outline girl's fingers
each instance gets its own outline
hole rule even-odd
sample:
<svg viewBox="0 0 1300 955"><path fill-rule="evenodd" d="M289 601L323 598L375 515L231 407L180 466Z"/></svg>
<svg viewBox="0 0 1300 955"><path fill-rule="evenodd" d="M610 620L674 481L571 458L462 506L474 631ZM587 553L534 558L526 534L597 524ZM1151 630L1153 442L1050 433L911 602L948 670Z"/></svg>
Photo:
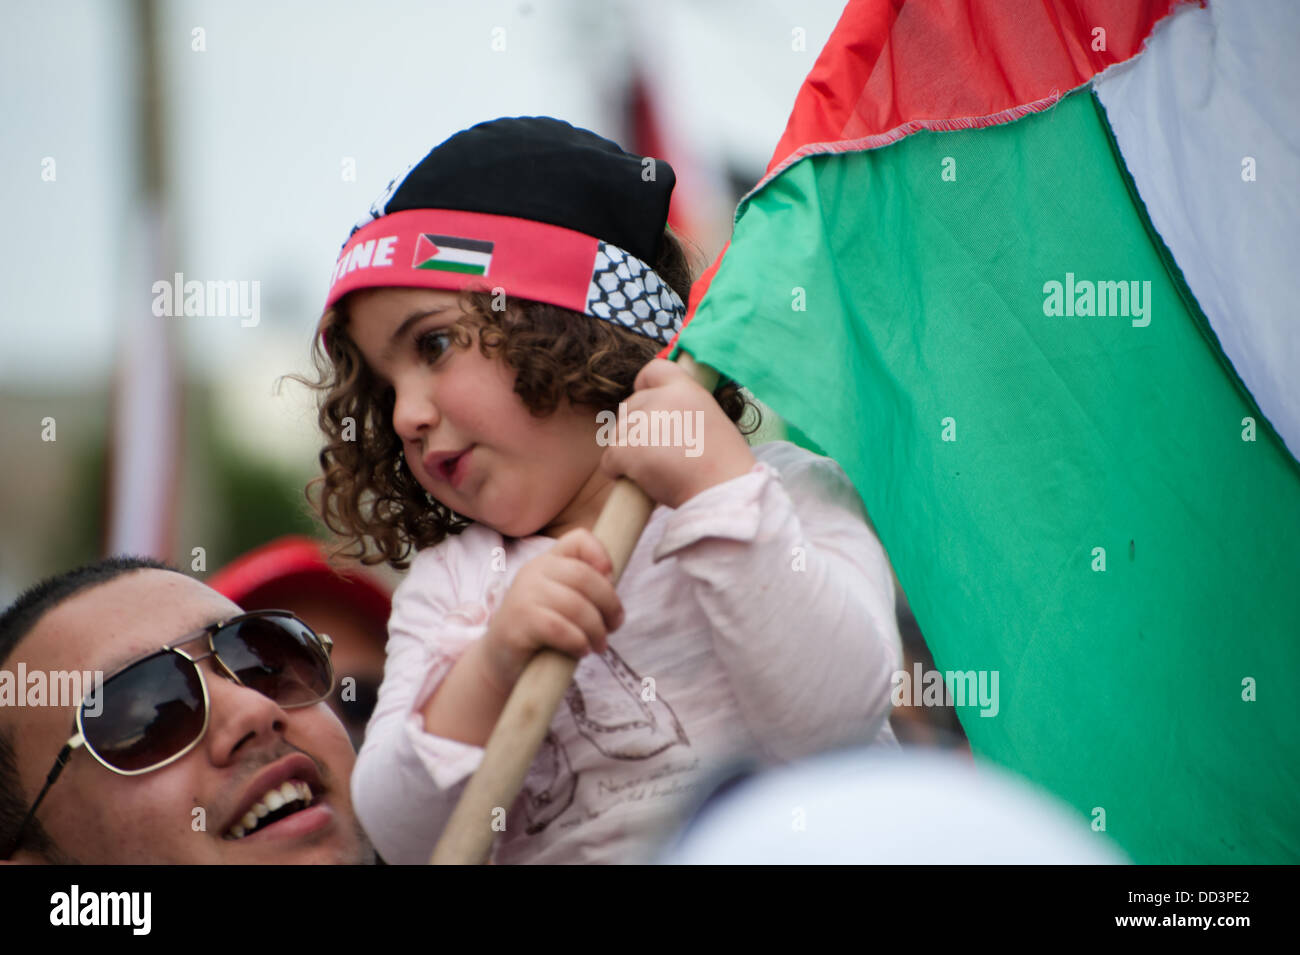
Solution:
<svg viewBox="0 0 1300 955"><path fill-rule="evenodd" d="M545 642L547 646L579 659L594 649L585 629L574 622L570 615L551 607L543 607L542 611Z"/></svg>
<svg viewBox="0 0 1300 955"><path fill-rule="evenodd" d="M551 579L569 588L588 603L595 606L603 620L606 632L616 629L623 623L623 608L614 585L610 579L582 561L571 558L562 558L555 566L556 573Z"/></svg>
<svg viewBox="0 0 1300 955"><path fill-rule="evenodd" d="M590 531L580 528L563 535L549 553L553 555L574 558L585 562L601 574L608 576L613 570L612 560L605 548Z"/></svg>
<svg viewBox="0 0 1300 955"><path fill-rule="evenodd" d="M606 635L612 628L606 616L609 611L588 596L584 590L557 581L552 583L554 589L548 591L545 606L560 614L580 628L593 648L599 653L606 649ZM586 572L592 575L597 583L603 583L608 587L608 582L602 579L587 567Z"/></svg>

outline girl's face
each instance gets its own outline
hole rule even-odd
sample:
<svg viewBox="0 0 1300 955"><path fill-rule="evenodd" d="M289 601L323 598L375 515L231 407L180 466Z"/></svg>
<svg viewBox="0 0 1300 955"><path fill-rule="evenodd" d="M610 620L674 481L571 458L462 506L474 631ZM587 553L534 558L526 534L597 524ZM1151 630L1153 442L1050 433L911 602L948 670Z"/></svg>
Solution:
<svg viewBox="0 0 1300 955"><path fill-rule="evenodd" d="M497 355L486 359L479 349L477 328L471 330L470 348L453 346L450 327L463 317L456 292L403 288L357 290L348 297L349 333L373 374L395 390L392 426L403 444L406 466L434 499L462 515L512 538L542 533L555 537L576 526L591 527L613 485L598 469L602 450L595 440L598 429L595 409L575 408L565 400L551 416L536 419L513 389L516 374ZM467 456L444 465L435 458L441 453L467 451Z"/></svg>

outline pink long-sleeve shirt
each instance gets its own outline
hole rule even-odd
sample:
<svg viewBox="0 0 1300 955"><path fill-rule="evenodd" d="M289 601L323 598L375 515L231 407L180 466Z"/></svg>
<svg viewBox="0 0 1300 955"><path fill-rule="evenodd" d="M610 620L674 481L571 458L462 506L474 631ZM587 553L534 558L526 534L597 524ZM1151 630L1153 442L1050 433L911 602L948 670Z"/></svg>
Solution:
<svg viewBox="0 0 1300 955"><path fill-rule="evenodd" d="M780 762L851 740L896 745L888 723L890 676L900 666L892 578L882 547L866 521L858 494L838 464L783 440L753 447L757 463L751 472L705 490L676 509L656 507L617 587L627 617L604 654L584 656L519 797L508 811L492 857L496 863L638 862L647 860L698 799L720 765L742 756ZM555 545L549 537L506 538L484 525L476 525L419 554L394 596L384 679L351 782L356 812L379 852L390 863L425 863L484 749L425 732L422 708L465 648L479 638L520 566Z"/></svg>

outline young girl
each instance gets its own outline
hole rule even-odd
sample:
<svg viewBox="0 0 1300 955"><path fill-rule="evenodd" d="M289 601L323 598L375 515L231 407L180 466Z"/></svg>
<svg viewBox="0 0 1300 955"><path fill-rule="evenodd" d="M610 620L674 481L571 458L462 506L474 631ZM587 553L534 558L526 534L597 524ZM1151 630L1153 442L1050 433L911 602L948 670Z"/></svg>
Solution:
<svg viewBox="0 0 1300 955"><path fill-rule="evenodd" d="M680 328L691 279L684 252L665 224L674 176L666 163L629 154L608 140L551 118L507 118L481 124L449 138L394 184L350 236L337 262L317 344L325 447L318 505L327 524L362 554L411 570L394 596L384 679L352 781L356 812L389 863L425 863L517 678L535 651L548 646L580 658L574 680L514 805L502 808L493 862L631 862L647 860L720 763L743 755L782 761L844 741L893 740L887 721L890 677L899 664L889 567L850 482L836 463L780 440L750 448L738 424L751 402L727 379L712 396L672 363L653 358ZM615 591L608 554L590 531L618 475L628 475L658 503ZM666 441L608 426L623 402L627 421L682 422ZM772 823L799 833L794 817Z"/></svg>

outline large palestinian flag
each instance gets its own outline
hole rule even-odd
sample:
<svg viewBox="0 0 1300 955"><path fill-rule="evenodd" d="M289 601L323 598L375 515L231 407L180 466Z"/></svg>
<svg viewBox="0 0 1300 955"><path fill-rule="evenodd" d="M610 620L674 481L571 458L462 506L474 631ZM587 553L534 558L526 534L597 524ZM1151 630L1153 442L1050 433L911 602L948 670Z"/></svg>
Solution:
<svg viewBox="0 0 1300 955"><path fill-rule="evenodd" d="M986 2L851 2L804 85L766 176L738 207L732 241L692 295L693 316L675 346L745 383L790 424L793 438L839 461L858 487L941 670L998 672L997 713L958 707L973 749L1059 794L1140 862L1209 863L1300 861L1300 405L1297 293L1300 6L1283 0L1198 4L1155 0L990 0Z"/></svg>

